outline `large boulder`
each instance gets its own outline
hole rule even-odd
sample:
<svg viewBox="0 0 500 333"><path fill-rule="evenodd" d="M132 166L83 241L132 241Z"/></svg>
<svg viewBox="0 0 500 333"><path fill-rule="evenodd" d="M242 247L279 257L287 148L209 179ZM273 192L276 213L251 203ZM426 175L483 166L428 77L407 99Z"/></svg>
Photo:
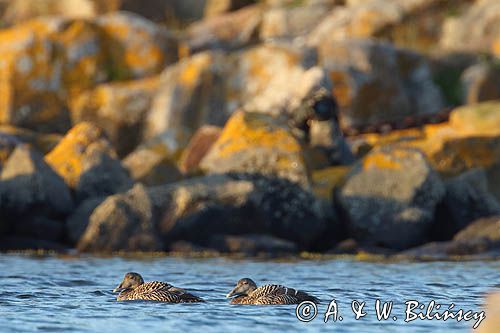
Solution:
<svg viewBox="0 0 500 333"><path fill-rule="evenodd" d="M453 109L449 115L449 121L436 124L429 124L419 128L393 131L387 134L368 134L361 136L361 142L354 144L363 149L356 149L361 152L372 148L389 144L396 144L403 146L415 147L423 151L434 169L446 177L453 177L475 168L483 168L486 172L489 190L500 201L500 103L496 101L490 101L477 104L464 106Z"/></svg>
<svg viewBox="0 0 500 333"><path fill-rule="evenodd" d="M202 160L200 166L203 171L210 173L224 173L228 172L257 173L268 176L284 178L307 187L309 183L309 178L304 159L300 142L294 137L287 126L271 116L264 114L239 111L228 120L220 136Z"/></svg>
<svg viewBox="0 0 500 333"><path fill-rule="evenodd" d="M271 179L264 177L235 174L231 175L217 175L198 178L166 186L151 189L150 192L160 217L158 228L167 244L178 240L188 240L205 246L209 235L223 234L228 235L255 234L267 234L294 242L300 249L319 249L327 245L319 241L332 236L329 232L336 233L330 228L333 223L331 211L314 198L314 196L297 185L285 180Z"/></svg>
<svg viewBox="0 0 500 333"><path fill-rule="evenodd" d="M89 223L90 218L94 211L107 197L93 197L87 199L80 203L72 213L67 218L65 224L65 233L67 242L72 246L75 246L84 233Z"/></svg>
<svg viewBox="0 0 500 333"><path fill-rule="evenodd" d="M24 145L18 145L4 165L0 177L0 209L2 218L12 219L14 221L19 221L18 217L27 216L46 215L48 216L59 217L69 213L73 208L73 201L69 190L63 179L44 161L43 156L28 146Z"/></svg>
<svg viewBox="0 0 500 333"><path fill-rule="evenodd" d="M161 244L158 240L153 218L152 202L143 185L139 184L124 194L119 194L109 197L92 212L88 226L78 242L77 247L80 251L91 252L108 252L124 250L129 251L153 251L164 250Z"/></svg>
<svg viewBox="0 0 500 333"><path fill-rule="evenodd" d="M90 123L82 122L71 129L54 149L46 155L45 159L50 166L56 171L75 192L77 201L81 201L89 197L110 195L124 190L130 187L132 183L127 171L122 165L111 145L99 128Z"/></svg>
<svg viewBox="0 0 500 333"><path fill-rule="evenodd" d="M497 200L491 193L488 188L487 176L483 169L472 169L445 182L446 190L446 194L442 202L438 207L435 228L435 237L441 240L449 239L460 230L464 228L472 222L480 218L496 215L500 215L500 204Z"/></svg>
<svg viewBox="0 0 500 333"><path fill-rule="evenodd" d="M337 194L337 200L345 216L350 235L357 240L370 244L380 245L398 249L408 248L424 242L428 239L436 206L445 194L444 186L421 152L415 149L386 146L375 150L371 152L355 165Z"/></svg>
<svg viewBox="0 0 500 333"><path fill-rule="evenodd" d="M500 103L492 101L456 108L451 112L448 123L429 125L424 128L424 138L408 143L419 148L428 156L429 160L436 170L447 176L455 176L474 168L483 168L487 171L489 184L498 184L500 180L497 169L500 164ZM491 191L495 193L496 186L492 186Z"/></svg>
<svg viewBox="0 0 500 333"><path fill-rule="evenodd" d="M327 39L318 44L319 62L328 72L333 82L333 91L340 108L340 119L343 129L366 129L374 126L387 124L393 127L405 126L405 122L419 116L430 115L438 113L442 110L443 102L439 88L434 84L428 64L423 57L414 52L395 48L389 44L368 40L341 40Z"/></svg>
<svg viewBox="0 0 500 333"><path fill-rule="evenodd" d="M151 106L152 100L158 88L159 80L157 76L144 79L121 82L109 83L98 85L95 89L86 91L78 95L71 104L71 117L73 123L78 123L84 121L92 122L104 130L107 136L115 148L119 156L123 156L130 152L141 142L143 134L144 119Z"/></svg>
<svg viewBox="0 0 500 333"><path fill-rule="evenodd" d="M176 64L167 68L161 75L160 86L153 100L151 108L145 121L144 137L151 138L170 130L186 129L188 131L193 132L203 124L223 125L229 115L225 112L224 72L225 56L219 52L211 52L207 51L182 60Z"/></svg>

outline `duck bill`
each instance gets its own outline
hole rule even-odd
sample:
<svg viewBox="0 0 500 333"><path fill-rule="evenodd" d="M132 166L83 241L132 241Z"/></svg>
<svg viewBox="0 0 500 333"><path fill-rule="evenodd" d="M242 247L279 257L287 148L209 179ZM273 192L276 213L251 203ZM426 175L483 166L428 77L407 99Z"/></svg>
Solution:
<svg viewBox="0 0 500 333"><path fill-rule="evenodd" d="M122 284L120 284L115 288L114 287L113 292L120 292L125 289L127 289L123 287Z"/></svg>
<svg viewBox="0 0 500 333"><path fill-rule="evenodd" d="M227 298L231 298L231 297L240 295L240 292L238 287L235 287L234 289L229 292L226 296Z"/></svg>

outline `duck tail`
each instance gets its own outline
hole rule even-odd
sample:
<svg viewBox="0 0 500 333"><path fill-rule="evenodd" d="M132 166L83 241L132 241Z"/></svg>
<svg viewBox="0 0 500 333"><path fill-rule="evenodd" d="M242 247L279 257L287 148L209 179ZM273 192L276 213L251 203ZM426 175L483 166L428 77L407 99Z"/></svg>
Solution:
<svg viewBox="0 0 500 333"><path fill-rule="evenodd" d="M204 302L206 301L197 296L191 294L185 293L182 298L182 302L187 303Z"/></svg>

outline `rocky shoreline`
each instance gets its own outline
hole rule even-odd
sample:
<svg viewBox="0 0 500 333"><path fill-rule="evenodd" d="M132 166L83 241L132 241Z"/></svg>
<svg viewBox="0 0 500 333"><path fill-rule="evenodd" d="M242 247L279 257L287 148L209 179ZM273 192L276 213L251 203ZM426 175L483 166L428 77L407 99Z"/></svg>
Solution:
<svg viewBox="0 0 500 333"><path fill-rule="evenodd" d="M449 8L433 7L438 1L382 1L282 1L227 1L228 7L222 9L207 0L204 16L175 28L139 9L98 7L83 18L54 9L56 15L18 19L5 16L0 34L0 251L45 250L67 253L205 253L242 256L300 256L311 252L320 256L356 255L407 259L500 258L500 29L487 29L487 25L476 25L474 44L460 39L462 23L489 12L500 14L500 7L490 0L460 1L460 12L450 18L442 17ZM437 13L432 22L440 29L432 36L419 24L422 13L432 9ZM400 42L409 27L413 25L416 38L410 45ZM369 21L370 13L379 15L379 20ZM429 53L429 44L439 51Z"/></svg>

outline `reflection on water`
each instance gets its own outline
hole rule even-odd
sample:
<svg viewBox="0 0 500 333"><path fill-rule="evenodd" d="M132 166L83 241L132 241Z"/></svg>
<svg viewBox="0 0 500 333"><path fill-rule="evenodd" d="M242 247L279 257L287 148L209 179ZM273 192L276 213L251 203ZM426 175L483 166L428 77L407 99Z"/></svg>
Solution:
<svg viewBox="0 0 500 333"><path fill-rule="evenodd" d="M93 331L122 332L142 331L163 332L172 330L213 332L245 330L255 332L288 331L292 330L311 331L325 330L341 332L401 332L430 332L469 331L474 322L438 321L422 321L404 322L404 300L416 300L425 303L434 300L446 308L453 302L456 308L479 311L484 293L496 287L500 278L500 262L373 263L344 260L290 261L286 262L224 259L186 259L165 257L145 260L118 258L98 258L64 259L50 257L42 259L15 255L0 255L0 331L89 332ZM318 317L309 323L302 323L295 318L295 306L230 306L225 295L241 277L250 277L260 284L279 283L305 290L321 299ZM138 271L147 280L162 280L187 289L206 299L207 303L185 304L169 304L142 302L115 302L115 295L111 292L127 271ZM399 319L377 322L374 306L376 299L394 302L393 314ZM324 323L322 317L331 299L337 300L343 321ZM366 316L356 322L351 309L352 300L366 301Z"/></svg>

